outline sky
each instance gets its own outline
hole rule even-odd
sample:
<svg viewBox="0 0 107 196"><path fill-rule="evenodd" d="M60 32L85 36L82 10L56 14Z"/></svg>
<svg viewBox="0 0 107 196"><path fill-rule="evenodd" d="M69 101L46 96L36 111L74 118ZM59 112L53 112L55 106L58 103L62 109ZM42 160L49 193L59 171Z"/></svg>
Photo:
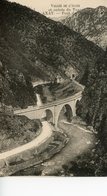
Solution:
<svg viewBox="0 0 107 196"><path fill-rule="evenodd" d="M16 2L20 4L25 5L33 9L35 9L35 11L37 11L52 18L55 17L59 17L71 14L74 10L75 13L78 9L84 9L82 8L90 7L94 8L100 6L106 6L107 8L107 0L10 0L8 1L15 2ZM64 6L66 3L67 5L66 10Z"/></svg>

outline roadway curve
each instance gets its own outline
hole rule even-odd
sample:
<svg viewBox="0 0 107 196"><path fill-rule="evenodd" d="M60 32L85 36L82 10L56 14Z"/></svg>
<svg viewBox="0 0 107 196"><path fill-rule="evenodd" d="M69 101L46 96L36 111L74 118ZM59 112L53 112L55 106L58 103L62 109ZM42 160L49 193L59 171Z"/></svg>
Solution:
<svg viewBox="0 0 107 196"><path fill-rule="evenodd" d="M10 150L6 152L0 154L0 160L5 159L12 156L20 153L33 148L36 147L41 146L39 145L46 141L50 136L51 138L52 133L52 129L50 124L46 121L43 121L42 124L43 126L41 134L36 138L32 141L26 144L13 149L14 150ZM68 98L58 100L51 103L46 104L38 108L36 107L33 107L33 109L36 108L38 110L39 108L39 110L43 108L47 108L47 106L60 105L61 103L65 103L70 100L75 100L73 99L78 98L82 96L82 92L84 88L83 86L79 84L81 86L82 90L74 95L70 97L66 97ZM22 111L26 111L28 109L29 111L29 108L21 110L18 110L17 110L13 113L17 114L21 112L20 111L22 112L20 113L24 113ZM78 82L75 83L78 85Z"/></svg>
<svg viewBox="0 0 107 196"><path fill-rule="evenodd" d="M42 126L42 130L41 134L32 141L26 144L8 151L0 154L0 160L8 158L12 156L20 153L33 148L36 147L40 146L40 145L46 141L46 140L52 136L52 128L50 124L46 121L43 121L42 124L43 128Z"/></svg>

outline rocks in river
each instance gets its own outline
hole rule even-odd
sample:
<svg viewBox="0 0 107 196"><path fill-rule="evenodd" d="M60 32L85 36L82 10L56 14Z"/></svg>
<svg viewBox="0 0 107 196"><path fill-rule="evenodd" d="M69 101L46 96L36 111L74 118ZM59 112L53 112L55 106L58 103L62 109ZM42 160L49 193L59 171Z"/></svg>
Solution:
<svg viewBox="0 0 107 196"><path fill-rule="evenodd" d="M27 152L23 152L20 156L22 160L26 161L32 158L33 158L33 156L31 152L29 151L25 151Z"/></svg>

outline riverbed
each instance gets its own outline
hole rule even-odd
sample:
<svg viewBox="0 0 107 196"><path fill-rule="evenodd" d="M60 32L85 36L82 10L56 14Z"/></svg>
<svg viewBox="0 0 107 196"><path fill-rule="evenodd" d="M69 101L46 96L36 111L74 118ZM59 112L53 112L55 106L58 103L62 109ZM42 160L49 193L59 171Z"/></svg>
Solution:
<svg viewBox="0 0 107 196"><path fill-rule="evenodd" d="M60 153L57 154L49 160L45 162L40 165L36 166L34 166L23 171L17 173L16 175L27 176L27 175L34 176L56 176L59 172L61 176L61 171L63 170L63 166L67 164L68 162L75 161L75 159L85 153L90 152L94 149L96 140L95 137L96 136L92 133L88 133L74 126L66 123L60 123L60 127L64 129L62 130L68 135L69 139L69 141L67 145L62 149Z"/></svg>

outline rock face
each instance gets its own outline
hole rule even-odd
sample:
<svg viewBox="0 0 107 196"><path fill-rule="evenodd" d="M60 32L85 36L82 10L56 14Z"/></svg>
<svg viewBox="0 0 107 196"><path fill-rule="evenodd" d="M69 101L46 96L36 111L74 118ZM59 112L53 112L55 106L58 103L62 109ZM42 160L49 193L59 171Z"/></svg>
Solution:
<svg viewBox="0 0 107 196"><path fill-rule="evenodd" d="M0 3L0 58L3 64L7 65L8 69L17 69L21 72L25 74L29 74L33 80L41 79L43 80L54 79L55 75L60 73L64 77L71 67L72 67L81 73L80 75L82 76L87 65L88 66L94 66L97 59L103 52L100 48L96 46L91 42L87 41L84 37L65 26L59 22L55 22L36 12L28 8L15 3L11 3L6 1Z"/></svg>
<svg viewBox="0 0 107 196"><path fill-rule="evenodd" d="M107 8L102 6L100 6L95 9L89 8L84 9L79 11L72 16L67 18L63 20L62 19L62 23L69 27L69 28L74 30L75 31L80 33L85 36L88 40L92 41L96 44L101 47L105 50L107 46Z"/></svg>

